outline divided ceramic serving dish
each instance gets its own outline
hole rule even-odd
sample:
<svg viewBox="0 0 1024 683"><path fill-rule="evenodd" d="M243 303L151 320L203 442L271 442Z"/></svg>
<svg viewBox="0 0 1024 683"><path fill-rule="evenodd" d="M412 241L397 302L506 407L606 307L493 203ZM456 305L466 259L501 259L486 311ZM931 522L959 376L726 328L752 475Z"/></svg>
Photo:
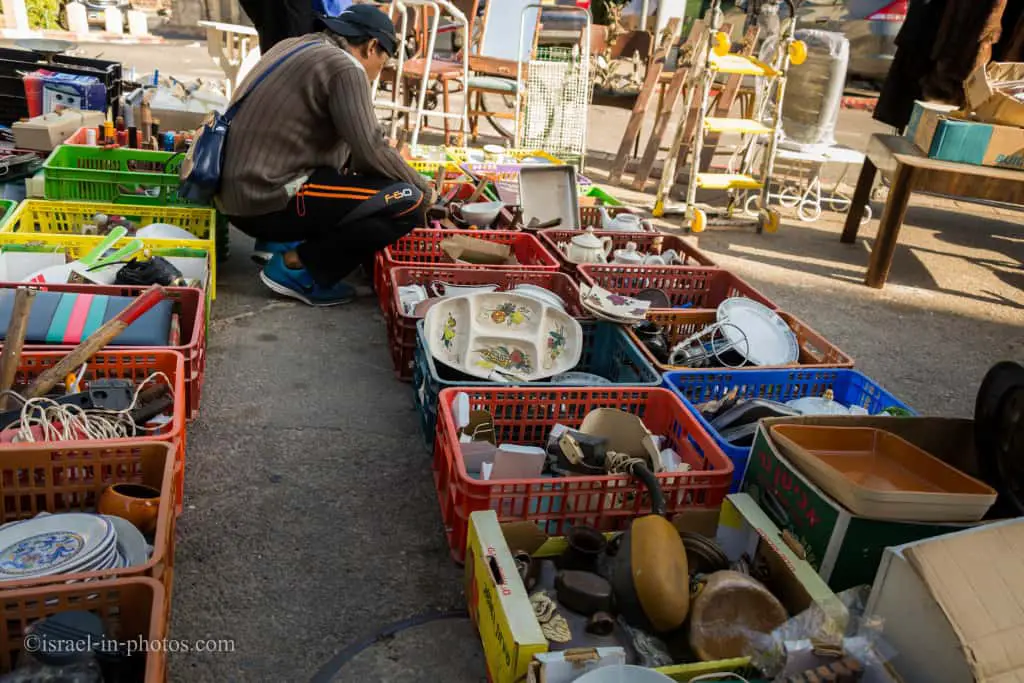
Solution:
<svg viewBox="0 0 1024 683"><path fill-rule="evenodd" d="M770 428L771 438L794 464L819 486L853 513L869 518L916 522L971 522L980 520L996 500L997 494L991 487L967 475L900 437L878 428L799 425L775 425Z"/></svg>
<svg viewBox="0 0 1024 683"><path fill-rule="evenodd" d="M580 324L560 309L530 297L508 293L479 293L445 299L431 308L425 316L424 327L429 351L436 360L469 375L492 381L535 381L571 370L580 362L583 338Z"/></svg>

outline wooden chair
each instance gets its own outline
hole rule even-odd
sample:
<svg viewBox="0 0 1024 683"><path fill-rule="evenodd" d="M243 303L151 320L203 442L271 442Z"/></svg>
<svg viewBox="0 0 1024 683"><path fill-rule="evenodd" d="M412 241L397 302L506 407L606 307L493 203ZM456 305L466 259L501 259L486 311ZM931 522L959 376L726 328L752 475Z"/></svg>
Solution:
<svg viewBox="0 0 1024 683"><path fill-rule="evenodd" d="M517 98L522 96L517 75L520 61L524 79L527 72L527 63L535 48L539 32L541 11L538 7L535 15L527 17L526 26L527 41L522 38L521 31L524 9L537 0L489 0L475 44L471 46L470 59L471 77L466 89L469 106L468 112L471 136L474 140L478 137L480 116L486 117L498 133L511 140L516 134L501 128L493 119L516 121L515 111L490 111L483 102L486 95Z"/></svg>

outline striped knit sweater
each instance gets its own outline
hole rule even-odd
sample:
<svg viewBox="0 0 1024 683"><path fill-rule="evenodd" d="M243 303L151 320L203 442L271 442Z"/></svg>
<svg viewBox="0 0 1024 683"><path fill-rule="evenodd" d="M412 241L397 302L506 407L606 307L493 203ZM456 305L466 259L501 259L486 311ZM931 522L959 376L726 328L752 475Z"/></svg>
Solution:
<svg viewBox="0 0 1024 683"><path fill-rule="evenodd" d="M386 144L375 117L367 75L361 64L339 46L344 39L324 34L311 34L279 42L265 55L239 87L234 98L247 91L254 79L275 61L302 42L319 43L288 58L246 99L232 122L227 139L220 191L216 200L218 208L229 216L257 216L282 210L308 175L317 167L342 168L408 182L427 192L429 187L425 179L406 164L396 150Z"/></svg>

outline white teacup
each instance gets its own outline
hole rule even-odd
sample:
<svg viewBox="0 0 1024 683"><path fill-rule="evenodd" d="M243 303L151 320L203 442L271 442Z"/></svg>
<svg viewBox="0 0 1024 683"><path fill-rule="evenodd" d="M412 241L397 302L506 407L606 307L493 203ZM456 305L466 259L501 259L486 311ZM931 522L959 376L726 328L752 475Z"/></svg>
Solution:
<svg viewBox="0 0 1024 683"><path fill-rule="evenodd" d="M488 293L496 291L500 287L496 284L472 285L457 285L446 283L442 281L433 281L430 285L430 289L434 296L443 298L473 294L478 293Z"/></svg>
<svg viewBox="0 0 1024 683"><path fill-rule="evenodd" d="M683 264L683 260L674 249L667 249L662 252L661 257L665 265Z"/></svg>
<svg viewBox="0 0 1024 683"><path fill-rule="evenodd" d="M655 254L647 254L643 260L643 264L648 265L668 265L663 256Z"/></svg>

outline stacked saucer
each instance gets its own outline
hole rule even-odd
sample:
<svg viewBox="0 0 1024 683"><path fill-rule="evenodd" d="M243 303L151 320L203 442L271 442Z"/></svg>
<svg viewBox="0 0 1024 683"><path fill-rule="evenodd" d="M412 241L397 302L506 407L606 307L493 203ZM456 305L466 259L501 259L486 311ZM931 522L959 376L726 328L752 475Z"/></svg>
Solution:
<svg viewBox="0 0 1024 683"><path fill-rule="evenodd" d="M128 521L109 516L84 513L64 513L60 514L44 514L31 519L11 523L0 527L0 581L24 580L56 575L73 574L121 568L145 563L148 558L145 537Z"/></svg>

